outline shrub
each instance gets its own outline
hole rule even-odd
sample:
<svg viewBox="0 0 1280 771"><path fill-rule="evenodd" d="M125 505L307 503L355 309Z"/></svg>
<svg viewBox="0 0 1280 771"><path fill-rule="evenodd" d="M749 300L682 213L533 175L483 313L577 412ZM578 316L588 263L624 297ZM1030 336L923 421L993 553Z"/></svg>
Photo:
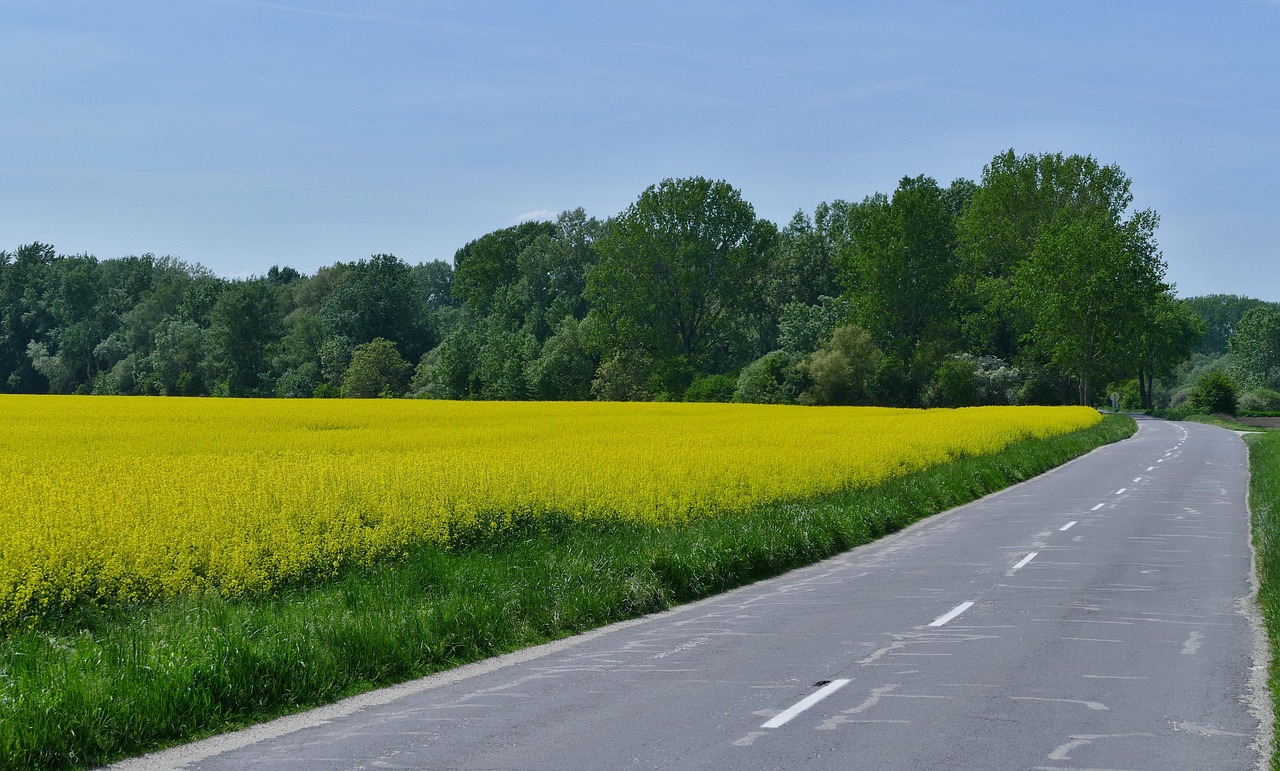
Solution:
<svg viewBox="0 0 1280 771"><path fill-rule="evenodd" d="M728 402L732 400L737 386L738 376L731 374L716 374L712 375L697 375L683 394L683 402Z"/></svg>
<svg viewBox="0 0 1280 771"><path fill-rule="evenodd" d="M799 365L802 372L812 379L812 386L801 397L802 402L818 405L848 405L866 403L869 399L871 387L880 369L882 353L865 330L852 324L836 328L829 341Z"/></svg>
<svg viewBox="0 0 1280 771"><path fill-rule="evenodd" d="M412 365L403 359L393 342L382 338L376 338L371 342L358 346L353 353L350 364L343 377L341 393L344 398L400 397L404 395Z"/></svg>
<svg viewBox="0 0 1280 771"><path fill-rule="evenodd" d="M1203 376L1194 385L1187 401L1193 411L1208 414L1235 414L1237 407L1237 388L1235 382L1222 371L1214 371Z"/></svg>
<svg viewBox="0 0 1280 771"><path fill-rule="evenodd" d="M785 351L780 350L768 353L744 367L738 377L732 401L746 403L779 404L796 403L807 384L806 378L797 366L801 358Z"/></svg>
<svg viewBox="0 0 1280 771"><path fill-rule="evenodd" d="M1257 388L1244 392L1239 397L1237 407L1241 412L1269 412L1280 411L1280 392L1265 388Z"/></svg>

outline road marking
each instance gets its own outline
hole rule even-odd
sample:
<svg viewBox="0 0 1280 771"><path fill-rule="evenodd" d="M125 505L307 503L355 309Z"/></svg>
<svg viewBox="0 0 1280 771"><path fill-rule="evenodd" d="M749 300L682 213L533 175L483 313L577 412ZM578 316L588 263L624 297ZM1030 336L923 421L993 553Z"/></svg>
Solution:
<svg viewBox="0 0 1280 771"><path fill-rule="evenodd" d="M850 679L838 679L831 682L819 690L811 694L760 726L769 729L781 727L798 715L833 693L837 691L849 683Z"/></svg>
<svg viewBox="0 0 1280 771"><path fill-rule="evenodd" d="M1104 503L1100 503L1091 508L1091 511L1096 511L1102 508L1105 504Z"/></svg>
<svg viewBox="0 0 1280 771"><path fill-rule="evenodd" d="M1037 701L1076 704L1084 706L1093 711L1109 711L1109 707L1099 702L1084 700L1056 698L1019 696L1009 697L1013 700L1026 701Z"/></svg>
<svg viewBox="0 0 1280 771"><path fill-rule="evenodd" d="M973 601L967 601L960 604L944 615L939 617L929 624L930 627L941 627L961 614L974 605Z"/></svg>
<svg viewBox="0 0 1280 771"><path fill-rule="evenodd" d="M1128 488L1121 488L1114 493L1116 495L1120 495L1126 492Z"/></svg>
<svg viewBox="0 0 1280 771"><path fill-rule="evenodd" d="M1146 470L1149 472L1153 471L1155 467L1153 466L1149 466Z"/></svg>
<svg viewBox="0 0 1280 771"><path fill-rule="evenodd" d="M1011 575L1022 567L1026 565L1036 557L1039 552L1031 552L1011 568L1008 575Z"/></svg>
<svg viewBox="0 0 1280 771"><path fill-rule="evenodd" d="M1142 478L1141 476L1134 478L1133 482L1136 483L1140 482Z"/></svg>
<svg viewBox="0 0 1280 771"><path fill-rule="evenodd" d="M1078 522L1074 521L1071 521L1066 524L1063 527L1059 528L1059 532L1063 532L1068 530L1072 527Z"/></svg>

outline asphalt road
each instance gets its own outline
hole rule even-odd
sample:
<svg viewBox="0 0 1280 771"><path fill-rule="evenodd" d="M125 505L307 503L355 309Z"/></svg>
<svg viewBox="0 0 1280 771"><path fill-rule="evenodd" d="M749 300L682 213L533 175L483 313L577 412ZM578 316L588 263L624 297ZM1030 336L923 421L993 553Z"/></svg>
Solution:
<svg viewBox="0 0 1280 771"><path fill-rule="evenodd" d="M1143 421L1137 437L1090 454L1048 474L829 561L686 607L342 702L338 705L121 764L120 769L646 769L650 768L1031 769L1245 769L1258 767L1264 680L1256 659L1262 645L1251 597L1246 448L1232 432L1201 425Z"/></svg>

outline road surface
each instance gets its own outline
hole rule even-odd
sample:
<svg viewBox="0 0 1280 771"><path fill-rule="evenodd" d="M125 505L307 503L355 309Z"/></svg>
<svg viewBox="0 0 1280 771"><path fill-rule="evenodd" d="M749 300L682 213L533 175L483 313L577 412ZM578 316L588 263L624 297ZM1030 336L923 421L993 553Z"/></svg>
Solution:
<svg viewBox="0 0 1280 771"><path fill-rule="evenodd" d="M1257 767L1265 703L1248 540L1246 447L1234 433L1213 427L1143 420L1135 438L1098 450L1050 473L820 564L679 609L342 702L334 706L121 764L119 769L618 769L715 768L752 769L1245 769Z"/></svg>

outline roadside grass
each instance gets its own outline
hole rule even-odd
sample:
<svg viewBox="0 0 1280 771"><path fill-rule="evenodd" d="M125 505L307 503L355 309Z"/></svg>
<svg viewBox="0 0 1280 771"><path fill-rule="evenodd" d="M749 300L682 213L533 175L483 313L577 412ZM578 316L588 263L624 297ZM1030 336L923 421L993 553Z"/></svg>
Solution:
<svg viewBox="0 0 1280 771"><path fill-rule="evenodd" d="M1268 429L1248 425L1226 415L1213 415L1194 414L1170 419L1203 423L1217 426L1231 430L1254 432L1267 431Z"/></svg>
<svg viewBox="0 0 1280 771"><path fill-rule="evenodd" d="M1070 434L1015 444L995 455L965 458L866 489L762 507L739 516L704 519L682 527L660 528L621 524L572 524L550 520L495 540L478 539L452 550L422 549L404 559L258 600L227 601L212 596L147 607L88 608L0 641L0 769L84 767L221 732L358 693L694 600L826 558L1050 469L1103 444L1129 437L1137 428L1127 416L1107 416L1098 426Z"/></svg>
<svg viewBox="0 0 1280 771"><path fill-rule="evenodd" d="M1280 729L1274 722L1274 715L1280 715L1280 430L1245 437L1249 448L1251 477L1249 498L1252 515L1252 534L1256 557L1256 570L1259 582L1258 600L1269 643L1271 656L1268 677L1268 684L1273 706L1273 729ZM1280 731L1272 730L1271 768L1280 771Z"/></svg>

